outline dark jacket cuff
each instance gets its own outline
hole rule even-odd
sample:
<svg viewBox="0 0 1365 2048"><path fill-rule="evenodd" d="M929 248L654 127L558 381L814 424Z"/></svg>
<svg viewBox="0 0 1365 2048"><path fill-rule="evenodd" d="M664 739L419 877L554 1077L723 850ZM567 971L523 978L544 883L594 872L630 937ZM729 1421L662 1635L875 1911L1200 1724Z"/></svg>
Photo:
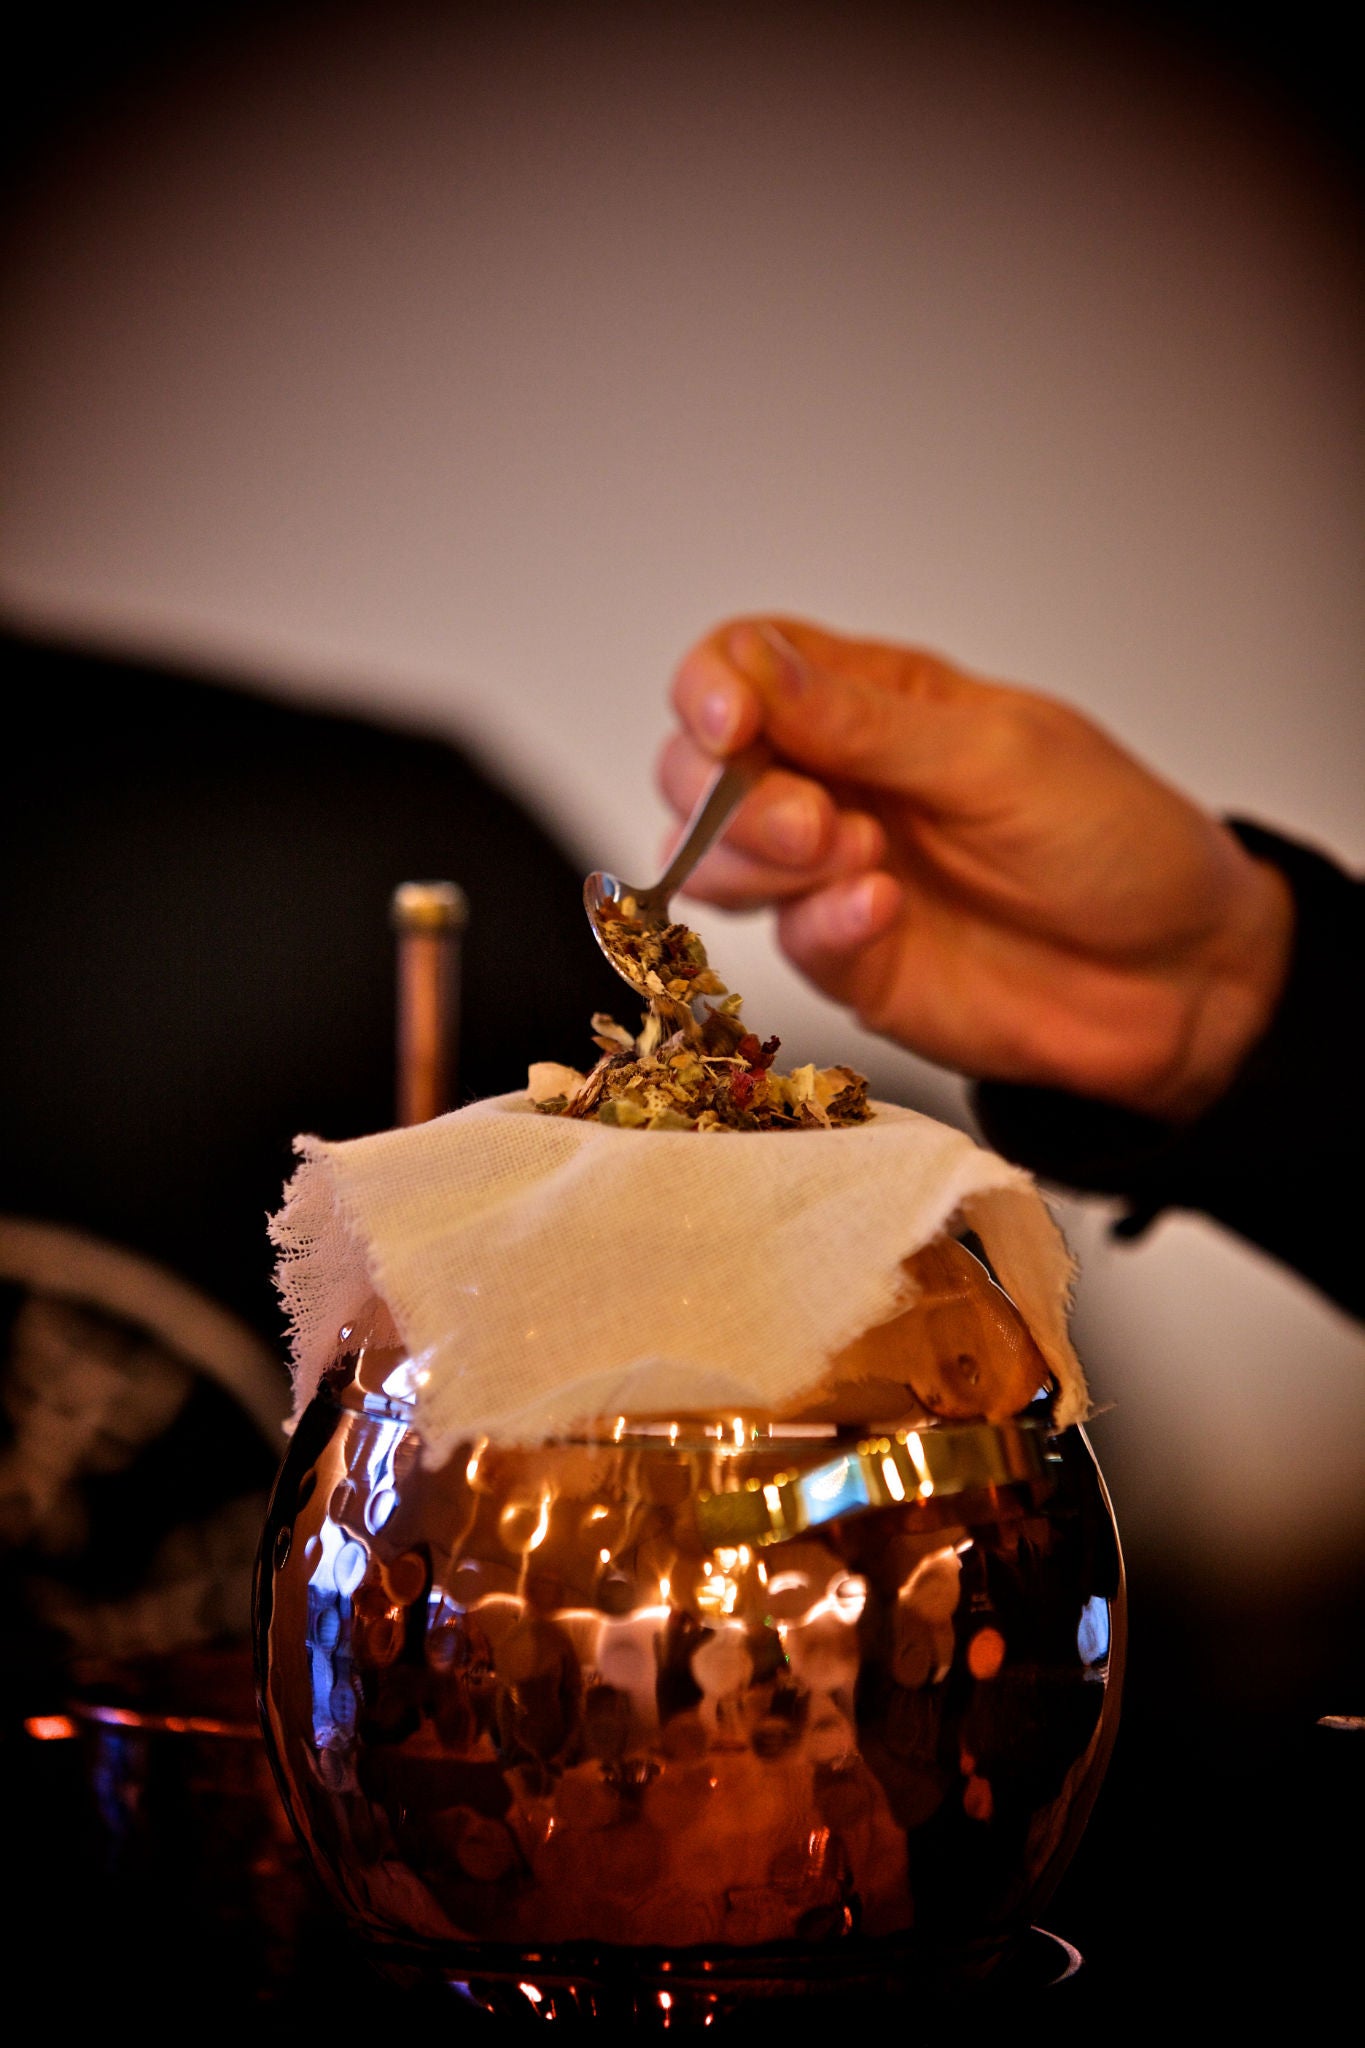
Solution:
<svg viewBox="0 0 1365 2048"><path fill-rule="evenodd" d="M1207 1213L1291 1266L1352 1314L1365 1316L1365 1289L1352 1189L1365 1151L1365 1086L1362 1081L1361 1023L1365 885L1323 855L1246 820L1232 819L1229 826L1252 854L1278 867L1293 892L1296 914L1288 978L1272 1021L1220 1101L1193 1123L1179 1126L1055 1090L988 1082L976 1086L973 1103L987 1143L1048 1181L1075 1189L1128 1197L1130 1207L1115 1232L1133 1237L1168 1207Z"/></svg>

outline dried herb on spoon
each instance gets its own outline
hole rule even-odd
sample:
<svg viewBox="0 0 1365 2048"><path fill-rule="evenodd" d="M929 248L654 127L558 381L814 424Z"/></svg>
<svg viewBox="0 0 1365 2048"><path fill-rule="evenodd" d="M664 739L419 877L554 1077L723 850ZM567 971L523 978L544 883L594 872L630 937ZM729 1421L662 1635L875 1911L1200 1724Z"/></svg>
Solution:
<svg viewBox="0 0 1365 2048"><path fill-rule="evenodd" d="M740 1020L741 997L728 993L708 961L701 937L679 922L659 928L627 917L604 919L604 939L649 1001L640 1032L632 1034L603 1012L593 1015L593 1037L602 1055L588 1073L546 1062L530 1069L528 1091L539 1112L630 1128L711 1131L828 1128L865 1122L871 1115L865 1078L843 1065L817 1069L812 1063L783 1074L774 1064L780 1042L775 1036L761 1042Z"/></svg>

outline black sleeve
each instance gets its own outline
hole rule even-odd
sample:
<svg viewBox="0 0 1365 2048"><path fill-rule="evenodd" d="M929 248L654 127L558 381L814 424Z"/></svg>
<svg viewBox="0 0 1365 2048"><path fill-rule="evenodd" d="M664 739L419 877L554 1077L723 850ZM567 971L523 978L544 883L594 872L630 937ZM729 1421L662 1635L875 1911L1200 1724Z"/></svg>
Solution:
<svg viewBox="0 0 1365 2048"><path fill-rule="evenodd" d="M464 887L470 907L462 976L458 1100L524 1087L530 1061L592 1064L591 1014L627 996L593 942L580 898L584 868L516 793L451 741L181 673L0 635L0 679L22 712L9 738L0 848L0 1211L77 1229L140 1253L183 1276L276 1341L281 1330L265 1216L279 1205L298 1131L348 1139L395 1120L395 946L390 897L400 881L450 879Z"/></svg>
<svg viewBox="0 0 1365 2048"><path fill-rule="evenodd" d="M987 1143L1047 1180L1079 1190L1126 1196L1131 1204L1116 1233L1135 1237L1164 1209L1202 1211L1290 1266L1354 1316L1365 1315L1355 1187L1365 1135L1365 1086L1362 1082L1361 995L1365 884L1316 851L1245 820L1229 821L1245 847L1283 872L1295 898L1296 916L1290 971L1277 1012L1226 1095L1193 1125L1177 1126L1054 1090L985 1082L975 1089L975 1106Z"/></svg>

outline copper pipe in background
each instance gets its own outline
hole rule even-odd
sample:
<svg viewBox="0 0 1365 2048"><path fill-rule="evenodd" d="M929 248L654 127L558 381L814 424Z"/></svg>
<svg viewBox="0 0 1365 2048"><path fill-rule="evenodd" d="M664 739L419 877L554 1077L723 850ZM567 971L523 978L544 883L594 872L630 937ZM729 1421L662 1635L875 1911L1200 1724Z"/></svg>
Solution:
<svg viewBox="0 0 1365 2048"><path fill-rule="evenodd" d="M396 887L391 900L391 920L397 935L397 1060L396 1093L397 1122L402 1126L425 1122L448 1111L454 1104L457 1074L461 943L469 913L465 892L451 881L407 882Z"/></svg>

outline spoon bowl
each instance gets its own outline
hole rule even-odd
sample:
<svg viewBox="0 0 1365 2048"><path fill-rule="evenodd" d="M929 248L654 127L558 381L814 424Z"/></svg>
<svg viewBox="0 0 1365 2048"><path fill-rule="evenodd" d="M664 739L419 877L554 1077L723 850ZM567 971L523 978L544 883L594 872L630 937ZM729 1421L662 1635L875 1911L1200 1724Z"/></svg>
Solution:
<svg viewBox="0 0 1365 2048"><path fill-rule="evenodd" d="M594 871L586 877L583 889L585 907L594 936L611 966L634 990L655 1001L658 992L651 987L638 954L639 942L666 932L672 923L671 898L725 829L742 800L770 764L771 757L766 747L757 743L721 763L697 802L664 874L652 886L630 883L607 871ZM626 928L631 942L624 945L621 929Z"/></svg>

